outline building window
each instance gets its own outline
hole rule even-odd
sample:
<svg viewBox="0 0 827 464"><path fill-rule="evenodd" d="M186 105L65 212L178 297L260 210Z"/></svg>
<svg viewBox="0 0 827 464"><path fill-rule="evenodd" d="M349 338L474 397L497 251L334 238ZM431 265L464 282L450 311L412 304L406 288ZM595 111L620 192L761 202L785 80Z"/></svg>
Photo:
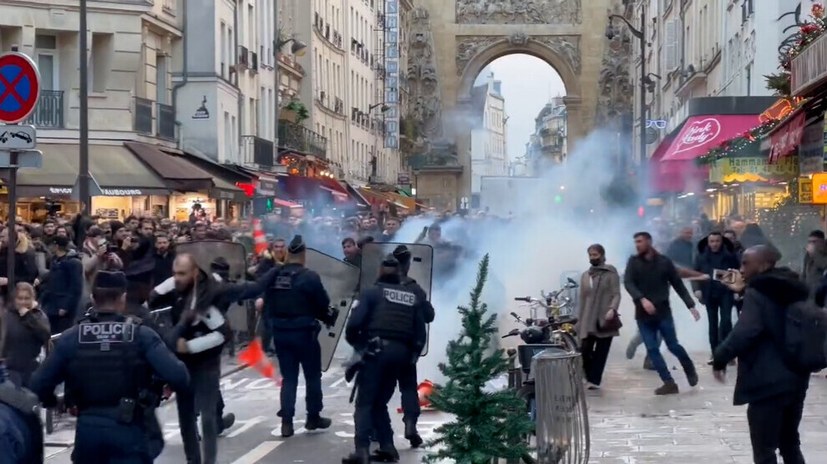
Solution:
<svg viewBox="0 0 827 464"><path fill-rule="evenodd" d="M168 98L168 84L167 57L159 53L156 57L156 102L163 104L167 104Z"/></svg>
<svg viewBox="0 0 827 464"><path fill-rule="evenodd" d="M41 77L41 83L43 90L59 90L59 72L57 46L57 37L53 35L37 34L35 38L35 45L38 69Z"/></svg>
<svg viewBox="0 0 827 464"><path fill-rule="evenodd" d="M226 41L227 43L227 30L226 25L222 22L220 26L220 66L219 73L222 78L226 78L225 69L226 71L229 65L228 60Z"/></svg>
<svg viewBox="0 0 827 464"><path fill-rule="evenodd" d="M112 43L112 34L101 34L95 33L92 35L91 48L91 52L88 58L87 68L88 88L93 92L98 93L102 93L106 91L108 71L111 67Z"/></svg>
<svg viewBox="0 0 827 464"><path fill-rule="evenodd" d="M229 113L225 111L223 119L224 125L224 156L219 156L219 162L224 162L227 158L230 152L230 145L232 137L231 127L230 122L230 117Z"/></svg>

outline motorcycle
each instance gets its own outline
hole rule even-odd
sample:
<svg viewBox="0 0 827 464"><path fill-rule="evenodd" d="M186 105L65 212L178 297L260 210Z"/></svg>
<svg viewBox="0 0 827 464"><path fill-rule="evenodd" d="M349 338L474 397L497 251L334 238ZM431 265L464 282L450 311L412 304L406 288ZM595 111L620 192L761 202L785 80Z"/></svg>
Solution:
<svg viewBox="0 0 827 464"><path fill-rule="evenodd" d="M574 328L578 318L572 315L574 303L571 299L562 295L568 291L580 287L575 280L569 278L563 287L549 294L541 291L541 299L529 297L518 297L514 300L526 303L530 306L531 317L523 319L514 311L510 315L525 328L515 328L501 338L519 336L523 343L515 349L508 352L513 367L509 371L509 386L517 389L517 395L526 402L526 411L530 416L532 421L536 423L536 402L534 372L534 357L545 350L557 350L565 352L577 352L579 348ZM533 464L537 462L534 456L528 454L521 457L524 464ZM532 438L528 436L524 438L530 443Z"/></svg>

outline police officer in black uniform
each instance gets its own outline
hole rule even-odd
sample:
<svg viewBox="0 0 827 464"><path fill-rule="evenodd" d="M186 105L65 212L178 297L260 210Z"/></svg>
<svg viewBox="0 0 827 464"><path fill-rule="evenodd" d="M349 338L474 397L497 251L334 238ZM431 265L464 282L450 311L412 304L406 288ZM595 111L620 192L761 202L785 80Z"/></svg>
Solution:
<svg viewBox="0 0 827 464"><path fill-rule="evenodd" d="M416 364L427 342L427 330L417 333L416 344L416 356L412 361L402 367L398 381L401 399L405 429L404 435L414 449L418 447L424 442L416 429L417 422L421 412L417 390L418 386L418 380ZM419 314L425 324L430 324L435 319L435 311L421 286L413 279L408 276L412 257L410 250L404 245L399 245L393 252L393 257L398 261L400 266L401 284L415 294L421 302L421 314Z"/></svg>
<svg viewBox="0 0 827 464"><path fill-rule="evenodd" d="M409 287L402 284L400 272L400 264L392 255L385 258L381 264L379 279L374 287L363 290L359 299L354 303L345 333L347 341L358 351L364 352L363 364L359 373L354 419L356 428L355 441L355 453L342 461L355 464L367 464L370 459L369 451L371 431L375 432L379 444L376 459L397 463L399 455L393 443L393 433L387 408L387 404L392 396L403 369L417 357L421 348L418 344L418 335L425 332L424 321L421 316L425 300Z"/></svg>
<svg viewBox="0 0 827 464"><path fill-rule="evenodd" d="M35 373L30 386L47 407L56 404L54 390L62 381L78 409L75 443L72 458L75 463L96 463L143 464L153 462L147 433L145 414L154 414L154 409L147 405L146 393L154 371L177 391L188 389L189 376L186 368L165 345L157 333L141 324L141 320L125 316L127 279L122 272L100 271L95 278L92 294L94 305L93 311L59 338L52 353Z"/></svg>
<svg viewBox="0 0 827 464"><path fill-rule="evenodd" d="M293 418L295 414L296 393L298 385L299 367L303 370L306 383L306 397L307 419L304 426L305 430L328 429L332 421L320 415L323 408L323 399L321 379L321 348L317 338L321 328L319 321L332 326L335 322L338 314L330 310L330 299L317 273L305 267L306 246L301 236L297 234L288 245L286 264L270 270L256 281L265 285L263 319L270 329L273 337L280 371L283 379L280 395L281 408L277 415L282 418L281 435L286 438L294 434Z"/></svg>

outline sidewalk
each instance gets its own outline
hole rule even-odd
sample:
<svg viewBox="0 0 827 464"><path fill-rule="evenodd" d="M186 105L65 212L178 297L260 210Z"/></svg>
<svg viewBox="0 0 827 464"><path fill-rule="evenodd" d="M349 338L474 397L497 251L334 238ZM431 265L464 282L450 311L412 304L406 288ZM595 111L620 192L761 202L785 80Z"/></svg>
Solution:
<svg viewBox="0 0 827 464"><path fill-rule="evenodd" d="M609 361L603 383L603 389L597 393L589 392L589 415L591 435L591 464L696 464L753 463L745 407L732 406L732 393L735 380L735 369L730 369L726 385L720 384L713 379L710 367L705 364L706 357L700 354L692 356L698 365L700 383L696 388L690 389L681 370L673 370L673 374L681 389L681 394L664 397L656 397L652 392L660 383L657 373L642 370L643 352L631 362L623 358L618 345ZM821 374L812 376L801 428L803 449L807 462L827 462L827 379ZM677 365L677 361L667 352L665 356L670 366Z"/></svg>

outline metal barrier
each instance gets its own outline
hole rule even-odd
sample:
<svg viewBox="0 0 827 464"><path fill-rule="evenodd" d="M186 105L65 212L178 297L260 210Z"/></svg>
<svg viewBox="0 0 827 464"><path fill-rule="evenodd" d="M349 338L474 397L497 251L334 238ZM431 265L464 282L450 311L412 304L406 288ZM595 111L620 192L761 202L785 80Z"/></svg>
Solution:
<svg viewBox="0 0 827 464"><path fill-rule="evenodd" d="M536 383L536 396L537 418L536 422L537 460L538 464L587 464L589 460L590 442L587 406L582 374L583 370L581 355L563 350L549 349L535 356L533 369Z"/></svg>

